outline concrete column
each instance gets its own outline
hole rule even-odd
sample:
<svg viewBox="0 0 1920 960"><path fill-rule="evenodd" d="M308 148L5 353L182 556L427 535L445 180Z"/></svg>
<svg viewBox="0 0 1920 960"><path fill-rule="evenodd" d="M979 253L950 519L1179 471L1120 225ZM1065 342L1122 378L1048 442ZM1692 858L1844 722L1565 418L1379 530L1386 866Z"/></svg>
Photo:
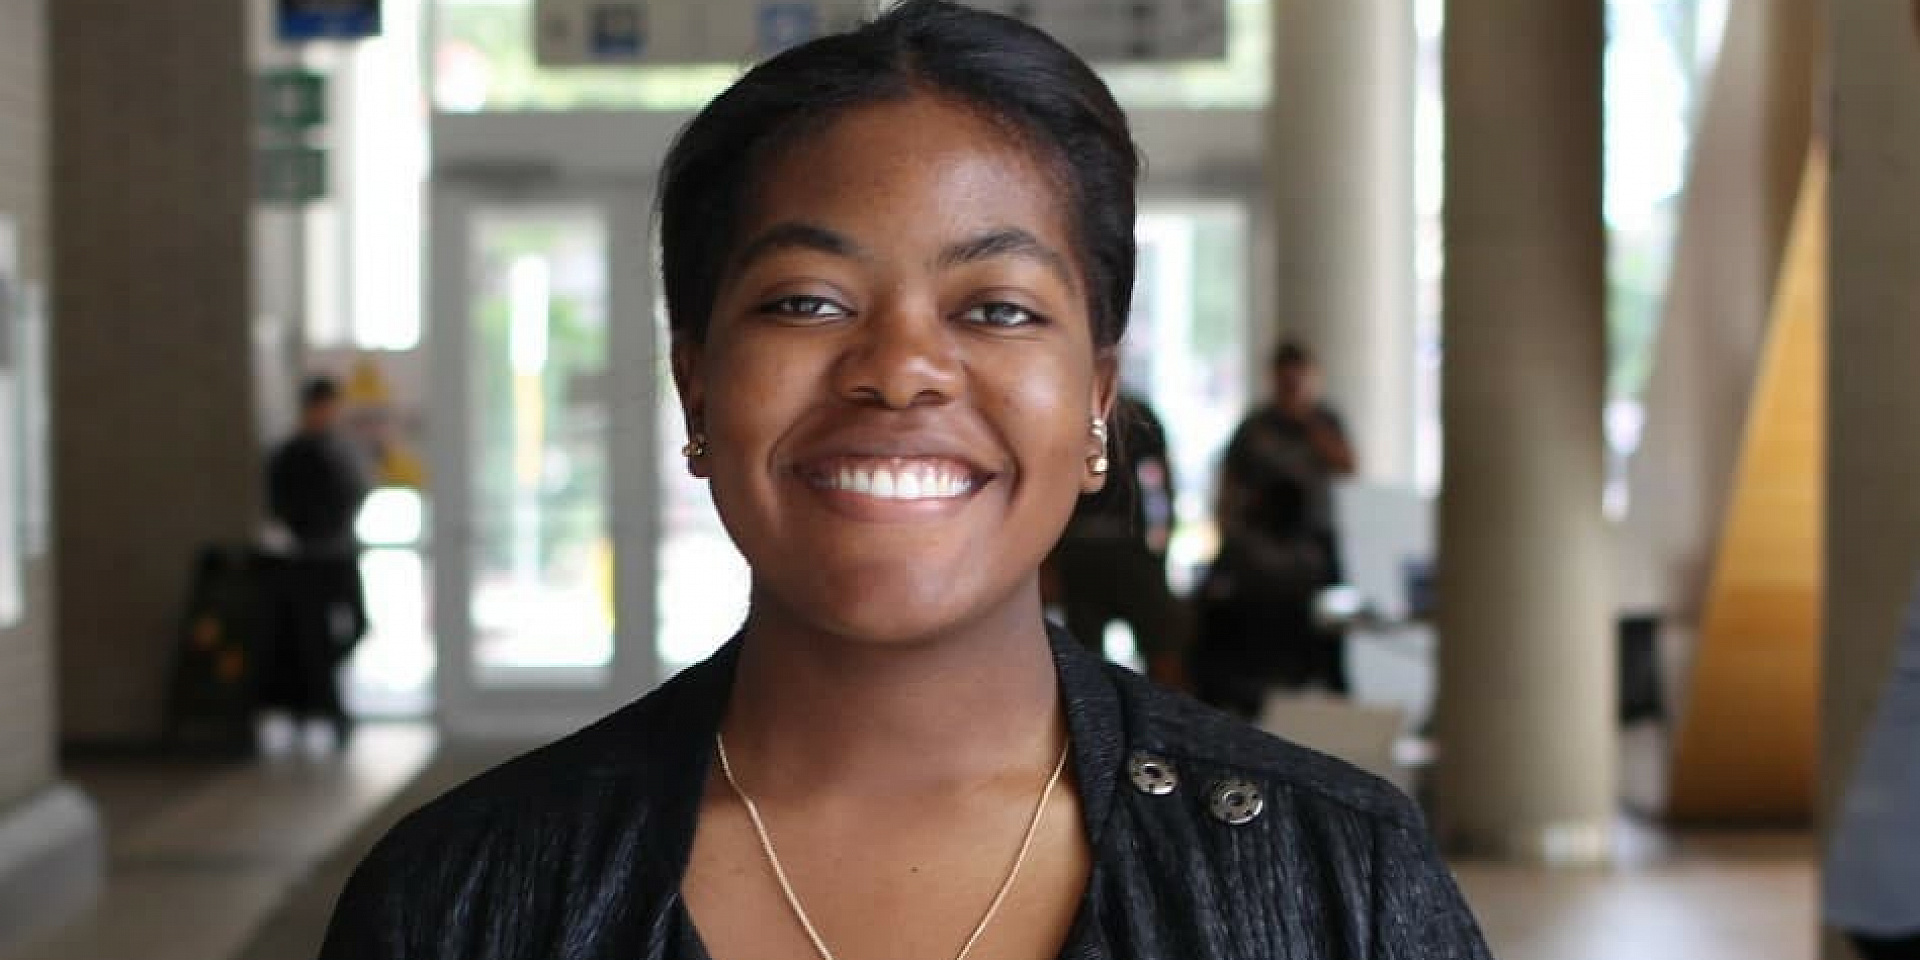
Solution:
<svg viewBox="0 0 1920 960"><path fill-rule="evenodd" d="M1915 9L1881 0L1835 0L1830 5L1831 153L1826 598L1822 791L1830 811L1850 779L1861 737L1889 677L1901 616L1920 563L1920 392L1914 380L1914 359L1920 356L1920 286L1913 281L1913 265L1920 252L1920 165L1920 118L1912 107L1920 97L1920 42L1916 41ZM1830 938L1824 956L1837 960L1852 954Z"/></svg>
<svg viewBox="0 0 1920 960"><path fill-rule="evenodd" d="M1275 0L1273 7L1273 79L1268 114L1268 178L1274 204L1278 271L1276 286L1279 332L1305 340L1320 356L1331 402L1341 411L1355 440L1362 475L1375 479L1412 481L1414 448L1413 133L1415 35L1411 0Z"/></svg>
<svg viewBox="0 0 1920 960"><path fill-rule="evenodd" d="M103 0L62 0L47 5L51 26L52 153L54 424L61 733L68 740L141 741L159 734L173 651L196 550L208 542L246 544L259 525L262 486L253 393L249 219L253 190L253 95L246 55L245 9L240 0L156 0L135 4Z"/></svg>
<svg viewBox="0 0 1920 960"><path fill-rule="evenodd" d="M1445 462L1439 519L1440 650L1438 824L1444 842L1470 852L1560 862L1605 859L1616 796L1615 669L1608 548L1602 517L1605 253L1601 201L1603 0L1448 0L1446 48L1446 273L1443 288Z"/></svg>
<svg viewBox="0 0 1920 960"><path fill-rule="evenodd" d="M0 956L83 911L96 898L102 875L104 836L92 805L78 789L59 782L56 749L54 563L44 517L35 516L33 525L0 531L23 550L23 610L20 619L0 626ZM52 273L49 254L50 218L49 4L39 0L0 0L0 214L12 227L1 241L20 272L12 279L33 285L43 298ZM5 433L14 448L0 452L0 469L21 469L24 456L45 470L45 436ZM1 368L11 375L16 403L24 403L26 354L0 341ZM0 340L18 336L20 331L0 322Z"/></svg>

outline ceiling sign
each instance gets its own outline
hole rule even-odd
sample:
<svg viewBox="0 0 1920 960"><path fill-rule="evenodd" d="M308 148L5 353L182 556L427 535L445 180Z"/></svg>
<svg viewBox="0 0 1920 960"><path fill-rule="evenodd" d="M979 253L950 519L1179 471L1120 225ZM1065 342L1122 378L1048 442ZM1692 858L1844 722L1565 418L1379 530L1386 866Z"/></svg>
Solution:
<svg viewBox="0 0 1920 960"><path fill-rule="evenodd" d="M544 66L743 63L755 61L821 35L847 30L871 16L871 4L856 0L539 0L533 27L538 61ZM1034 23L1089 60L1106 63L1195 61L1224 58L1226 51L1226 0L984 0L973 5Z"/></svg>
<svg viewBox="0 0 1920 960"><path fill-rule="evenodd" d="M276 0L276 28L281 40L287 42L323 40L354 40L379 36L382 24L380 0Z"/></svg>

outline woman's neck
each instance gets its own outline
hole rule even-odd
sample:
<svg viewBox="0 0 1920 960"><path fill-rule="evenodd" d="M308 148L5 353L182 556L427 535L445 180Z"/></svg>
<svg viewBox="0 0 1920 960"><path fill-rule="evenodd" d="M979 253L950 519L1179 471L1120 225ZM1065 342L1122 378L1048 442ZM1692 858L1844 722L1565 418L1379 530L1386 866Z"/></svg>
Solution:
<svg viewBox="0 0 1920 960"><path fill-rule="evenodd" d="M724 730L730 755L753 771L757 793L797 797L819 790L856 790L886 794L945 789L1053 765L1065 735L1058 683L1036 590L1030 601L1012 604L989 618L941 636L902 642L853 641L811 629L769 604L757 604L748 621Z"/></svg>

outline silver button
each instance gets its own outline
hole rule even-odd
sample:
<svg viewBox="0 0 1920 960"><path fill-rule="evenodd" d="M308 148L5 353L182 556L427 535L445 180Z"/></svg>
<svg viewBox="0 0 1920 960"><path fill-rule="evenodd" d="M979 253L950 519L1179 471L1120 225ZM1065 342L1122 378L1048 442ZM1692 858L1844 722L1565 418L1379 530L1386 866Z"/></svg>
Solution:
<svg viewBox="0 0 1920 960"><path fill-rule="evenodd" d="M1251 781L1235 778L1219 781L1212 787L1209 803L1210 811L1215 818L1230 825L1243 825L1257 818L1264 811L1264 797L1259 787Z"/></svg>
<svg viewBox="0 0 1920 960"><path fill-rule="evenodd" d="M1178 775L1172 765L1163 758L1146 752L1135 752L1130 759L1130 777L1135 787L1143 793L1158 796L1171 794L1178 786Z"/></svg>

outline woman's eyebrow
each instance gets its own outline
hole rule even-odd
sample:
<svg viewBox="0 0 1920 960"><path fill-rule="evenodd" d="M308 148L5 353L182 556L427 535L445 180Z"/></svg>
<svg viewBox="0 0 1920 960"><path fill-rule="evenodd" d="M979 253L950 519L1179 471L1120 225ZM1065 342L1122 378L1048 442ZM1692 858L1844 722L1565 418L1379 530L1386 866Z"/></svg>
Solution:
<svg viewBox="0 0 1920 960"><path fill-rule="evenodd" d="M937 269L946 269L1001 256L1010 256L1031 259L1039 262L1055 273L1062 282L1070 286L1074 285L1073 275L1066 258L1026 230L1015 227L1003 227L989 230L972 238L949 245L941 253L934 263Z"/></svg>
<svg viewBox="0 0 1920 960"><path fill-rule="evenodd" d="M733 259L728 273L736 276L746 270L755 260L777 251L795 248L810 249L845 258L866 259L868 255L862 248L847 237L819 225L802 222L784 222L767 229L745 245Z"/></svg>

